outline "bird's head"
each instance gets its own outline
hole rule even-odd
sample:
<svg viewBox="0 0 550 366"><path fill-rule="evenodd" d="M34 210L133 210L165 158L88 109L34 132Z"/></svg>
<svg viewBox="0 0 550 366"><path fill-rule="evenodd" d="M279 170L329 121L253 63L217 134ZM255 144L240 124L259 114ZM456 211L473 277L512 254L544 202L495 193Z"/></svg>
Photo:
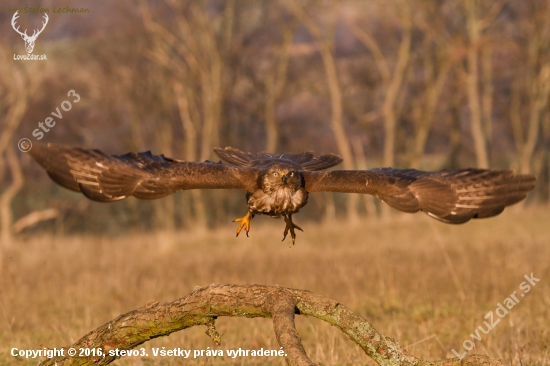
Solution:
<svg viewBox="0 0 550 366"><path fill-rule="evenodd" d="M302 184L302 180L300 174L298 170L292 166L280 164L274 164L269 167L266 172L263 179L265 188L289 188L293 190L296 190L300 188Z"/></svg>

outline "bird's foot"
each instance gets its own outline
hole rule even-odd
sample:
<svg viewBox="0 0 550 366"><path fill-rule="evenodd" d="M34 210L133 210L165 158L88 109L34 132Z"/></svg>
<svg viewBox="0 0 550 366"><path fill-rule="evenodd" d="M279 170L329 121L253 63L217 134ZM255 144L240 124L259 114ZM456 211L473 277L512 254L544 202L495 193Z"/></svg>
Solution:
<svg viewBox="0 0 550 366"><path fill-rule="evenodd" d="M293 244L294 246L296 237L295 229L297 229L303 232L303 229L293 223L292 219L292 215L283 215L286 225L284 232L284 235L282 240L283 242L286 238L289 231L290 231L291 236Z"/></svg>
<svg viewBox="0 0 550 366"><path fill-rule="evenodd" d="M235 222L240 222L240 225L236 232L236 233L237 238L244 226L246 234L247 238L250 228L250 223L254 215L249 211L244 217L238 218L232 221Z"/></svg>

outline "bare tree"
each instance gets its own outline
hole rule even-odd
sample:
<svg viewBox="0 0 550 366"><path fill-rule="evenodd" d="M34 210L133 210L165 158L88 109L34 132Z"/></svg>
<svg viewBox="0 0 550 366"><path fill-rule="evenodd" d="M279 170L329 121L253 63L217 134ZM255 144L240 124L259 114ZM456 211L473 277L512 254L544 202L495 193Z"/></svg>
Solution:
<svg viewBox="0 0 550 366"><path fill-rule="evenodd" d="M155 200L151 203L154 205L155 209L154 226L168 232L173 232L175 228L175 196L169 196L162 200ZM171 122L166 120L163 124L154 130L156 145L168 156L173 156L173 127Z"/></svg>
<svg viewBox="0 0 550 366"><path fill-rule="evenodd" d="M550 52L548 35L550 31L550 25L547 20L550 15L550 3L543 1L516 5L515 11L530 19L519 24L518 31L517 47L525 48L525 52L518 63L519 69L514 74L510 107L510 116L514 140L519 157L519 168L522 173L533 172L533 165L534 155L541 136L541 128L545 112L548 108L550 96ZM525 129L522 120L527 120L527 125Z"/></svg>
<svg viewBox="0 0 550 366"><path fill-rule="evenodd" d="M60 356L41 362L39 366L70 365L105 365L115 361L117 357L108 353L113 349L130 350L148 340L198 325L207 326L206 334L217 344L221 343L221 337L215 327L215 319L221 316L235 316L272 318L276 337L288 365L315 365L306 353L295 325L295 314L315 317L325 321L341 330L380 366L471 366L475 365L492 366L503 365L500 361L490 359L486 356L478 355L468 355L461 360L457 358L430 362L416 358L403 349L395 340L380 333L365 319L355 314L341 303L307 291L274 286L248 285L213 285L197 289L192 293L182 298L163 305L153 302L143 307L122 315L91 332L70 346L74 349L100 349L102 354L81 357Z"/></svg>
<svg viewBox="0 0 550 366"><path fill-rule="evenodd" d="M482 75L483 92L482 97L482 112L485 130L486 139L490 147L492 142L493 128L492 114L493 108L493 96L494 92L493 79L493 65L492 54L493 56L492 44L486 44L481 51Z"/></svg>
<svg viewBox="0 0 550 366"><path fill-rule="evenodd" d="M154 48L150 54L152 58L168 69L174 77L183 80L184 75L189 88L193 85L198 86L199 94L193 93L188 94L198 99L194 102L201 105L201 124L199 154L199 159L204 160L210 157L213 147L219 145L219 131L222 103L224 61L222 57L231 42L231 25L233 21L235 1L227 1L225 11L216 16L225 26L217 27L218 22L213 20L205 9L206 3L202 2L193 2L181 3L172 0L168 1L176 15L177 29L173 30L166 28L151 17L152 10L143 3L142 16L144 24L153 37ZM222 34L224 38L222 42L217 40Z"/></svg>
<svg viewBox="0 0 550 366"><path fill-rule="evenodd" d="M265 151L270 152L277 152L277 147L279 134L275 114L275 108L277 102L281 96L285 86L287 78L287 73L290 50L294 30L295 26L284 26L283 33L283 41L278 53L279 57L275 59L274 63L273 70L266 75L264 81L266 96L265 114L266 136L267 138Z"/></svg>
<svg viewBox="0 0 550 366"><path fill-rule="evenodd" d="M382 81L381 93L384 95L382 105L380 109L384 120L384 131L385 129L383 162L384 166L395 166L395 140L397 117L395 110L398 97L403 87L403 83L405 72L410 60L410 53L412 26L411 15L408 1L401 1L398 6L401 8L400 20L403 28L402 36L397 55L397 60L395 64L394 71L390 69L389 60L385 57L377 40L367 31L360 27L352 20L348 21L348 24L357 38L370 52L374 60Z"/></svg>
<svg viewBox="0 0 550 366"><path fill-rule="evenodd" d="M542 114L549 104L550 90L550 62L543 64L531 88L531 95L529 115L529 122L526 139L521 153L520 164L520 169L521 173L531 173L531 163L535 149L540 133Z"/></svg>
<svg viewBox="0 0 550 366"><path fill-rule="evenodd" d="M185 158L188 161L195 161L197 149L196 144L197 134L197 130L190 115L188 98L185 92L183 85L180 81L176 80L173 83L174 94L178 105L178 109L184 132ZM206 227L207 223L206 214L206 209L201 190L193 190L188 194L193 198L191 207L192 206L195 212L191 213L189 209L186 213L188 217L194 217L192 224L193 226ZM187 206L185 201L183 207Z"/></svg>
<svg viewBox="0 0 550 366"><path fill-rule="evenodd" d="M383 52L378 41L367 31L362 28L352 19L347 19L347 23L353 32L356 38L368 49L374 59L378 71L382 81L379 91L382 95L382 104L379 110L384 122L383 165L387 167L395 166L396 132L397 119L396 106L398 98L404 87L404 82L406 70L410 62L412 30L412 23L409 3L405 1L398 1L398 11L403 29L402 36L397 53L397 58L393 71L390 67L390 62ZM383 216L387 217L392 213L385 205L381 206Z"/></svg>
<svg viewBox="0 0 550 366"><path fill-rule="evenodd" d="M343 124L343 111L342 92L338 76L334 53L334 35L326 29L332 28L326 24L324 29L308 14L305 8L301 6L299 2L290 0L286 2L287 6L291 9L296 17L305 25L316 41L316 44L322 57L326 79L328 84L331 104L331 121L332 127L339 153L342 156L344 169L354 169L355 166L352 151ZM358 221L357 208L358 197L355 195L349 195L347 202L347 210L348 220L353 221ZM332 20L336 20L334 2L330 2L328 11L331 15Z"/></svg>
<svg viewBox="0 0 550 366"><path fill-rule="evenodd" d="M39 63L16 63L10 60L8 48L0 43L0 87L1 91L0 108L2 127L2 133L0 137L0 181L5 188L0 195L0 242L6 246L11 245L13 232L13 218L11 204L14 198L23 186L23 180L20 163L17 157L15 148L18 144L15 132L28 108L31 100L41 83L43 73L36 71L43 66ZM31 141L19 140L19 148L24 150L30 147ZM7 183L8 175L5 170L9 170L10 181Z"/></svg>
<svg viewBox="0 0 550 366"><path fill-rule="evenodd" d="M150 59L169 70L176 82L171 81L175 99L186 138L185 158L191 161L209 159L212 153L212 148L219 145L219 133L224 87L223 81L225 64L224 57L231 46L235 0L226 2L224 11L212 17L206 9L206 2L190 2L182 3L172 0L167 0L177 21L175 29L164 27L152 18L152 11L147 2L143 1L141 13L144 25L151 35L153 43L153 47L148 54ZM201 192L192 193L195 220L193 225L206 226L206 211L203 204L204 196ZM199 145L194 141L200 141Z"/></svg>
<svg viewBox="0 0 550 366"><path fill-rule="evenodd" d="M479 19L477 14L478 10L478 0L465 0L465 5L469 43L467 54L467 62L466 81L468 102L470 111L471 127L478 168L489 168L488 142L489 138L487 133L491 131L492 89L492 68L490 48L485 47L482 53L483 55L482 60L484 75L483 77L484 93L482 100L481 98L478 85L480 78L480 73L478 65L479 55L481 49L482 43L481 39L483 31L490 26L504 5L504 1L498 1L494 2L483 18Z"/></svg>
<svg viewBox="0 0 550 366"><path fill-rule="evenodd" d="M436 55L432 55L432 48L434 39L427 34L424 43L423 62L424 76L423 80L424 88L423 92L413 102L413 111L412 116L415 121L415 126L416 132L410 160L410 167L418 169L420 166L420 161L424 153L429 133L435 120L437 107L443 92L446 80L450 70L455 61L450 53L452 46L445 44L436 50Z"/></svg>

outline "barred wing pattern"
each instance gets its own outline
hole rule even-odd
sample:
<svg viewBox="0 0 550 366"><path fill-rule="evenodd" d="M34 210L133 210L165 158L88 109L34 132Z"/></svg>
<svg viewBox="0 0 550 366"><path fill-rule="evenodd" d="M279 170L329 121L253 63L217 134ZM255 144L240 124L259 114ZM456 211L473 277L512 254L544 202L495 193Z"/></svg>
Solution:
<svg viewBox="0 0 550 366"><path fill-rule="evenodd" d="M98 150L91 150L61 146L51 144L47 145L35 144L30 152L37 162L44 167L48 174L56 183L74 191L81 192L87 197L95 201L108 202L116 201L131 196L141 199L156 199L172 194L179 190L196 189L233 189L253 191L257 188L256 184L258 173L257 169L234 167L218 163L207 162L201 163L177 160L147 152L108 156Z"/></svg>
<svg viewBox="0 0 550 366"><path fill-rule="evenodd" d="M344 160L335 154L327 154L316 157L312 152L305 152L300 154L282 153L278 154L266 153L253 154L229 147L224 148L214 148L214 152L224 161L230 164L247 167L258 166L263 166L274 163L284 163L297 166L301 170L307 171L322 170L335 166L341 163Z"/></svg>
<svg viewBox="0 0 550 366"><path fill-rule="evenodd" d="M195 189L232 189L245 190L251 193L263 189L262 175L271 164L282 164L301 171L306 192L319 192L326 191L348 193L360 193L374 195L394 208L406 212L422 211L443 222L454 224L463 223L471 219L495 216L502 212L505 207L521 201L535 185L535 176L517 174L507 170L493 170L471 169L431 172L386 168L358 171L347 171L341 170L325 172L319 171L333 166L341 162L341 158L332 154L315 157L312 153L294 154L250 154L233 148L215 149L219 157L231 165L209 162L187 162L145 152L108 156L99 151L55 145L36 144L29 152L46 170L50 177L59 184L72 190L81 192L90 199L105 202L116 201L131 196L142 199L154 199L166 196L180 190Z"/></svg>
<svg viewBox="0 0 550 366"><path fill-rule="evenodd" d="M458 224L466 222L473 218L484 218L497 215L503 211L505 207L521 201L535 185L535 175L519 175L507 170L493 170L471 169L452 171L424 172L411 169L407 170L386 168L358 171L303 172L308 192L324 191L372 194L398 210L411 213L421 211L445 223Z"/></svg>

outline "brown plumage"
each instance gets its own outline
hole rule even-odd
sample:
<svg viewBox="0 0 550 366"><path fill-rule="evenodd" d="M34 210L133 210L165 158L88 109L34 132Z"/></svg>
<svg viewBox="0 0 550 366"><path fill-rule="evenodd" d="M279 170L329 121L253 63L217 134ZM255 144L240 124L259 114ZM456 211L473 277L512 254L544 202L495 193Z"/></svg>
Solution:
<svg viewBox="0 0 550 366"><path fill-rule="evenodd" d="M181 190L194 189L234 189L247 191L248 214L235 220L240 223L237 236L244 227L248 236L251 220L257 213L284 218L286 224L283 241L289 231L294 242L296 235L294 229L302 230L292 222L292 216L307 203L308 193L328 191L333 192L358 193L374 195L394 208L406 212L424 211L430 216L446 223L459 224L474 218L483 218L499 215L505 207L521 201L535 185L535 176L516 174L508 170L467 169L452 171L425 172L409 169L382 168L367 170L351 170L321 171L341 163L342 159L334 154L315 156L310 152L299 154L250 154L231 148L213 150L225 162L187 162L145 152L108 156L97 150L91 150L54 145L35 144L30 153L54 181L69 189L81 192L90 199L103 202L116 201L131 196L141 199L157 199Z"/></svg>

